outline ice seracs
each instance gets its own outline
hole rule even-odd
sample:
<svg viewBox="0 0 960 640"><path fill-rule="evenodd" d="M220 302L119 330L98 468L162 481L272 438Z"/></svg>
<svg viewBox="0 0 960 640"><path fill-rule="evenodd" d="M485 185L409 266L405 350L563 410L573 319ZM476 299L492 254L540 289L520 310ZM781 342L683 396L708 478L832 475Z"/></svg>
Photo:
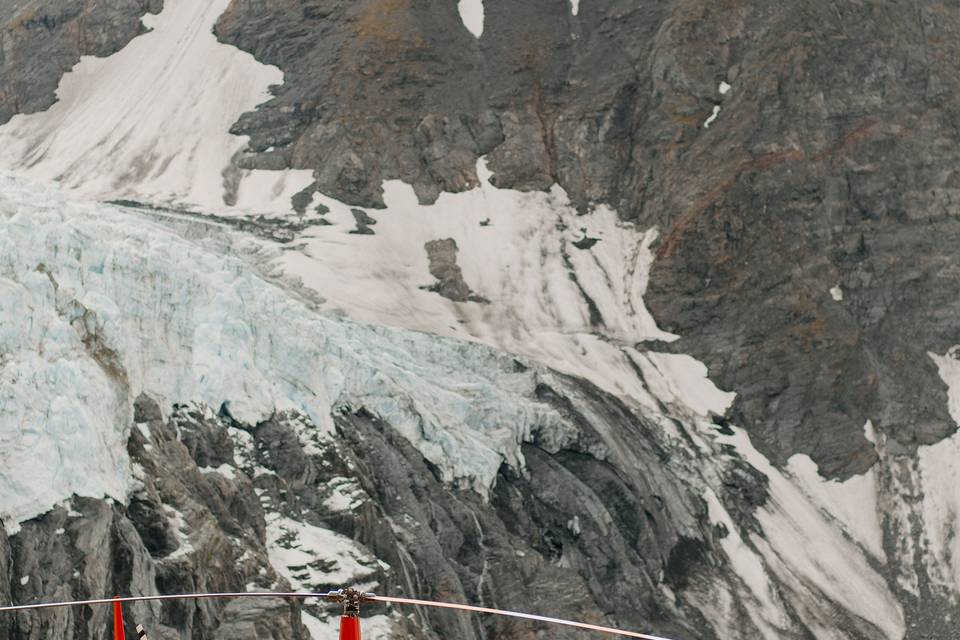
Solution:
<svg viewBox="0 0 960 640"><path fill-rule="evenodd" d="M3 355L0 381L0 515L11 524L37 515L72 494L125 499L133 478L125 450L134 399L143 391L167 406L174 402L198 402L227 412L250 425L279 410L295 409L307 415L318 429L330 431L333 410L361 405L385 419L442 470L445 479L486 493L503 461L521 468L520 444L536 430L571 430L555 411L532 398L541 370L486 346L409 331L367 325L317 311L298 294L266 281L245 260L218 252L244 253L248 238L224 249L229 233L194 243L129 211L103 205L71 201L60 192L0 174L0 351Z"/></svg>

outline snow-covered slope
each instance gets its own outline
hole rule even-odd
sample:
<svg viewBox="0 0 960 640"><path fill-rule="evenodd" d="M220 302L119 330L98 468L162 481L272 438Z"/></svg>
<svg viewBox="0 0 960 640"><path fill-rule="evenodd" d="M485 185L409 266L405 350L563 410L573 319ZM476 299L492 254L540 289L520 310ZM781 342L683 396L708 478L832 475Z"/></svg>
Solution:
<svg viewBox="0 0 960 640"><path fill-rule="evenodd" d="M259 212L290 211L290 197L311 182L310 172L245 171L236 166L234 156L245 148L247 139L231 135L228 130L241 114L269 98L267 88L284 80L280 70L257 63L250 55L217 42L211 28L230 0L168 0L160 14L142 19L152 31L136 38L118 53L107 58L85 57L72 71L64 75L57 92L58 102L46 112L16 116L0 130L0 167L15 168L37 179L55 180L86 195L104 199L127 198L215 211L252 208Z"/></svg>
<svg viewBox="0 0 960 640"><path fill-rule="evenodd" d="M588 378L603 389L654 406L635 373L634 367L656 368L656 358L638 352L633 345L644 340L672 340L676 337L659 330L642 303L656 232L620 222L616 213L605 206L579 216L561 189L529 193L493 187L483 159L477 165L480 187L460 194L442 194L435 205L420 206L410 186L396 181L384 184L385 210L367 209L372 234L357 234L354 210L328 197L316 196L316 202L329 209L322 224L305 229L296 249L285 251L277 263L287 274L295 275L324 298L326 308L342 310L356 319L480 341L510 352L522 354L561 371ZM430 269L427 243L452 239L456 244L455 261L476 299L455 302L430 289L437 281Z"/></svg>

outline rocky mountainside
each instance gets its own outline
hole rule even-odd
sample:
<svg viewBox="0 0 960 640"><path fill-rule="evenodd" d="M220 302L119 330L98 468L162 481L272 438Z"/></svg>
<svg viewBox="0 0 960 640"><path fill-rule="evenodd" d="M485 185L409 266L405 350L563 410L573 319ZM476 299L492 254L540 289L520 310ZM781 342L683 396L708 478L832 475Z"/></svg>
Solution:
<svg viewBox="0 0 960 640"><path fill-rule="evenodd" d="M674 638L941 638L958 634L960 579L955 478L960 444L960 284L957 149L960 7L950 3L529 0L68 1L0 0L0 170L0 270L0 600L13 602L202 590L325 589L354 584L390 594L463 601L606 623ZM335 633L334 619L320 602L238 601L133 606L131 616L160 638L324 638ZM370 638L587 638L570 630L432 611L371 607L364 632ZM106 629L106 609L0 616L0 637L93 638Z"/></svg>
<svg viewBox="0 0 960 640"><path fill-rule="evenodd" d="M678 347L704 361L722 386L739 392L734 415L778 463L799 452L811 455L826 476L843 478L862 472L877 460L861 429L867 419L906 448L938 441L956 428L946 413L946 390L926 352L942 353L956 342L960 295L955 247L959 238L956 114L960 104L960 9L948 3L895 4L871 2L840 6L831 2L758 3L589 1L574 13L566 0L485 1L479 39L462 24L453 2L318 1L285 4L235 0L215 26L218 37L285 71L285 81L270 102L240 118L233 132L251 136L249 166L312 169L318 189L357 205L381 205L380 182L393 177L412 184L421 202L433 202L441 191L460 191L476 185L475 158L486 155L497 186L525 189L562 185L577 208L609 203L626 219L663 228L649 301L662 327L685 337Z"/></svg>

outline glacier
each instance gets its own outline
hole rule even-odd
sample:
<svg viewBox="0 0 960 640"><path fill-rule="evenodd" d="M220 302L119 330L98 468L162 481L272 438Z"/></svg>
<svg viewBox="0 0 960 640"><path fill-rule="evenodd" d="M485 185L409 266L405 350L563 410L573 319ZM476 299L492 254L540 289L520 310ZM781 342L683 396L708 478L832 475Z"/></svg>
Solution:
<svg viewBox="0 0 960 640"><path fill-rule="evenodd" d="M123 450L135 396L144 392L165 404L194 401L221 408L237 419L252 425L279 410L298 409L328 432L335 407L362 405L386 418L443 470L446 478L486 491L503 459L521 468L520 443L534 431L544 429L559 435L572 430L557 414L529 397L544 369L484 346L414 332L367 325L312 309L309 302L258 276L241 257L246 239L237 237L234 255L218 255L130 211L100 204L74 202L61 193L10 175L0 176L0 285L3 289L0 340L2 370L0 508L7 523L35 516L71 494L123 497L132 482Z"/></svg>

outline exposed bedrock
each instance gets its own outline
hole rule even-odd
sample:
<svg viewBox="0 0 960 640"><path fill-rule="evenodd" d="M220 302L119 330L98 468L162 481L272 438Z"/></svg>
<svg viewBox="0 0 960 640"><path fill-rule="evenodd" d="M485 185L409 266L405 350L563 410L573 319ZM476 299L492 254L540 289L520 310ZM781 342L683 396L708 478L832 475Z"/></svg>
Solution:
<svg viewBox="0 0 960 640"><path fill-rule="evenodd" d="M702 578L736 582L717 557L718 537L726 535L711 524L698 489L684 477L696 464L690 452L664 450L652 423L586 383L570 380L559 391L542 384L536 395L576 423L580 433L560 447L553 433L536 434L524 448L525 469L503 466L489 500L468 489L451 489L438 471L397 430L360 407L342 407L335 415L336 437L325 436L301 414L279 414L256 425L243 425L198 405L175 406L166 419L152 400L140 396L128 447L140 483L127 504L77 497L24 524L9 540L0 529L0 597L18 602L99 597L106 593L144 594L296 588L317 591L363 582L381 593L483 603L662 632L668 636L714 638L710 623L684 597L684 588ZM127 624L145 624L152 637L306 639L298 601L230 601L204 600L131 605L127 610ZM524 638L537 631L533 623L465 616L443 611L410 610L391 617L393 628L411 638ZM109 625L109 607L32 611L0 618L0 627L11 640L98 638ZM729 511L749 528L752 511L764 501L766 486L762 475L743 473L719 492ZM329 607L308 602L307 610L321 620L332 612ZM592 423L600 416L617 428L614 436ZM337 544L360 545L369 552L337 552ZM583 634L561 629L550 637L585 638ZM370 606L367 615L390 614L382 607ZM622 442L622 451L608 449L612 442ZM323 544L309 537L323 531Z"/></svg>
<svg viewBox="0 0 960 640"><path fill-rule="evenodd" d="M745 24L766 23L766 31L750 26L731 61L738 72L718 119L682 157L665 165L668 184L663 234L646 299L662 327L684 336L675 346L706 362L719 386L738 391L732 418L750 429L760 448L779 464L796 452L809 453L829 478L863 472L876 458L863 433L867 419L906 450L938 441L956 429L947 411L946 389L928 352L942 354L960 338L960 274L955 247L960 236L960 186L957 117L960 70L956 55L960 16L957 6L801 3L781 7L766 17L749 13Z"/></svg>

